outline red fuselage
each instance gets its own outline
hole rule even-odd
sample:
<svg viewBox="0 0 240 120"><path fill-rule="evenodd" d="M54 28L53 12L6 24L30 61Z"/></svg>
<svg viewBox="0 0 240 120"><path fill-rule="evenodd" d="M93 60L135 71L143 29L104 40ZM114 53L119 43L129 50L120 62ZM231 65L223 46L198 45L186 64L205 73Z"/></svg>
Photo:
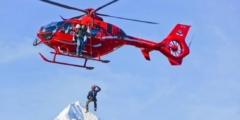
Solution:
<svg viewBox="0 0 240 120"><path fill-rule="evenodd" d="M56 47L63 51L67 51L67 49L70 53L75 54L76 50L76 43L71 41L73 41L73 36L72 32L67 32L67 27L72 29L73 30L72 28L74 28L76 24L84 24L89 26L88 35L87 41L83 49L83 54L89 56L96 57L99 55L101 56L112 52L118 48L126 44L127 45L132 45L140 48L155 49L153 48L156 43L138 38L132 37L125 34L123 30L112 24L101 21L97 19L94 19L93 22L94 25L91 26L92 18L87 16L86 16L79 20L67 20L60 22L58 27L54 32L45 30L48 26L46 28L42 27L39 31L38 33L38 37L48 46L52 48ZM59 24L57 23L52 23L55 24ZM48 37L49 34L49 39Z"/></svg>
<svg viewBox="0 0 240 120"><path fill-rule="evenodd" d="M41 1L64 8L79 11L85 13L82 15L76 16L72 18L68 19L61 18L63 19L63 21L57 22L53 22L45 26L42 26L38 32L37 35L39 39L36 39L33 44L35 46L41 43L43 43L51 48L52 48L56 51L50 53L54 54L53 60L49 60L40 53L40 55L45 61L53 63L66 65L86 68L87 69L92 69L95 67L90 67L86 65L87 61L90 60L99 61L105 63L111 62L108 60L102 60L101 56L108 54L121 47L124 45L129 45L134 46L140 48L142 53L146 60L150 60L149 52L156 50L160 52L165 55L168 59L171 65L181 65L183 58L189 54L190 50L185 41L187 35L190 28L189 25L180 24L176 24L176 25L169 34L169 35L160 42L154 42L131 36L127 35L123 30L112 24L103 21L103 19L99 16L103 16L134 21L145 23L156 24L158 23L152 22L139 20L120 17L113 16L105 14L98 13L98 11L107 6L119 0L113 0L95 9L91 8L83 9L76 8L49 0L41 0ZM87 35L85 43L83 47L82 54L81 56L76 55L76 51L77 45L73 40L73 35L75 31L75 27L77 24L84 25L88 27ZM84 63L83 65L79 65L56 61L56 55L61 55L70 57L81 58L85 59ZM40 42L37 41L40 39Z"/></svg>
<svg viewBox="0 0 240 120"><path fill-rule="evenodd" d="M88 32L86 44L84 46L82 55L93 58L108 54L121 47L124 45L129 45L134 46L140 48L144 56L148 60L150 60L149 54L152 50L156 50L161 52L168 58L172 65L180 65L183 58L184 57L189 54L189 49L185 42L185 38L189 30L190 26L186 25L178 24L175 27L167 37L162 41L158 43L130 36L126 34L123 30L112 24L103 21L99 16L92 17L84 16L80 19L74 19L66 20L58 22L54 22L42 27L38 32L38 36L43 43L52 48L57 49L64 53L76 54L76 48L77 46L75 42L73 42L73 34L74 28L76 24L82 24L88 26ZM171 62L176 61L173 63Z"/></svg>

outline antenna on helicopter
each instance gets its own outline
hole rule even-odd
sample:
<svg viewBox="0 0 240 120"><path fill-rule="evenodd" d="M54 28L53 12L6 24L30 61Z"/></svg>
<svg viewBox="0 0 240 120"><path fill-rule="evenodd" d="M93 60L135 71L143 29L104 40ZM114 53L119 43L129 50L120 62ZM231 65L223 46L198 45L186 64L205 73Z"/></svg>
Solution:
<svg viewBox="0 0 240 120"><path fill-rule="evenodd" d="M189 46L189 49L191 44L191 43L194 37L194 35L193 35L190 42L188 46Z"/></svg>

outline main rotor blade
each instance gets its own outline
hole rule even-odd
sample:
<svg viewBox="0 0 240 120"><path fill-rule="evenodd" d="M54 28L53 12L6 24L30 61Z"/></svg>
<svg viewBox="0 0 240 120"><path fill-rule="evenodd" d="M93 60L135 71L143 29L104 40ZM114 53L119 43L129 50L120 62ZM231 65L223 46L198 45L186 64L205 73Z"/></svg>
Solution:
<svg viewBox="0 0 240 120"><path fill-rule="evenodd" d="M88 11L76 8L62 4L48 0L39 0L53 5L54 5L68 9L75 10L83 12L87 14L88 12Z"/></svg>
<svg viewBox="0 0 240 120"><path fill-rule="evenodd" d="M106 4L101 6L94 10L94 12L96 12L101 9L113 3L118 1L119 0L114 0Z"/></svg>
<svg viewBox="0 0 240 120"><path fill-rule="evenodd" d="M106 14L96 13L98 15L107 17L111 17L121 19L133 21L146 23L153 24L160 24L158 23L147 21L138 20L126 18L119 17L107 15Z"/></svg>

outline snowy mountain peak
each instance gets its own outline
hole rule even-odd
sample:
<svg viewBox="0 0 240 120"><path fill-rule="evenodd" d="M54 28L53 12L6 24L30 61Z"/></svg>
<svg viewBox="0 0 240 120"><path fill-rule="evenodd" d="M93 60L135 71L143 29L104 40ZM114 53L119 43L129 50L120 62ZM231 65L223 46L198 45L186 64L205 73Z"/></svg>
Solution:
<svg viewBox="0 0 240 120"><path fill-rule="evenodd" d="M77 102L69 104L54 120L99 120L96 115L92 114L91 112L85 113L86 109L81 105L79 101L77 101Z"/></svg>

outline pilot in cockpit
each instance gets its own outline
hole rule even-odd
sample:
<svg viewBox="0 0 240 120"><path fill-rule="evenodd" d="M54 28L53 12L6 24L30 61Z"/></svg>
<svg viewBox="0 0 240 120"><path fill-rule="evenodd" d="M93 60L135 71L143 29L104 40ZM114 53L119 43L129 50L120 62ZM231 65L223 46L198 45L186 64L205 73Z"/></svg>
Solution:
<svg viewBox="0 0 240 120"><path fill-rule="evenodd" d="M66 35L67 34L72 34L73 30L74 29L70 26L67 26L66 30L64 31Z"/></svg>
<svg viewBox="0 0 240 120"><path fill-rule="evenodd" d="M65 34L73 34L73 28L71 23L67 23L61 28L63 29L59 32L61 32Z"/></svg>

